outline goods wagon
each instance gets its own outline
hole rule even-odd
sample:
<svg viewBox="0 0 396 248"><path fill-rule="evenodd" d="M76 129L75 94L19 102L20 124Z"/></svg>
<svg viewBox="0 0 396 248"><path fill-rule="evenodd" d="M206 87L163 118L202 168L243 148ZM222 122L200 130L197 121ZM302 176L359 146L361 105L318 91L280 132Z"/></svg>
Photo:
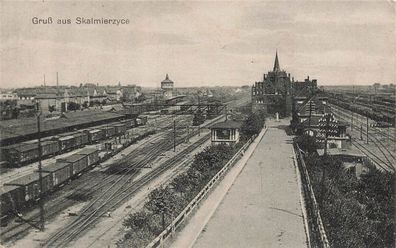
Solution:
<svg viewBox="0 0 396 248"><path fill-rule="evenodd" d="M22 188L18 186L10 185L8 186L3 186L0 190L0 204L1 216L4 216L14 211L18 211L20 208L24 203L24 197Z"/></svg>
<svg viewBox="0 0 396 248"><path fill-rule="evenodd" d="M81 155L85 155L86 156L88 161L87 160L88 166L91 166L95 164L99 161L99 151L97 149L93 148L86 148L77 153L77 154Z"/></svg>
<svg viewBox="0 0 396 248"><path fill-rule="evenodd" d="M88 135L89 142L92 144L92 143L96 143L101 140L105 138L105 131L100 129L88 129L90 130L85 130L85 131Z"/></svg>
<svg viewBox="0 0 396 248"><path fill-rule="evenodd" d="M136 118L136 126L145 125L146 125L147 121L147 116L142 117Z"/></svg>
<svg viewBox="0 0 396 248"><path fill-rule="evenodd" d="M62 152L68 151L74 149L76 146L77 148L77 142L75 137L71 135L67 136L54 137L59 141L60 148Z"/></svg>
<svg viewBox="0 0 396 248"><path fill-rule="evenodd" d="M89 140L88 134L84 132L75 132L66 134L68 136L72 136L76 139L75 140L76 147L81 147L85 145L86 144L88 144Z"/></svg>
<svg viewBox="0 0 396 248"><path fill-rule="evenodd" d="M129 129L135 126L134 121L129 119L128 120L124 120L120 121L120 123L125 124L127 130L128 129Z"/></svg>
<svg viewBox="0 0 396 248"><path fill-rule="evenodd" d="M27 202L35 200L39 198L40 194L40 188L39 173L32 173L30 174L22 177L12 181L4 184L5 185L11 185L20 186L23 191L23 193L24 201ZM44 172L42 173L43 189L43 194L47 193L49 191L53 188L52 185L52 178L51 178L49 173Z"/></svg>
<svg viewBox="0 0 396 248"><path fill-rule="evenodd" d="M88 166L88 159L86 155L76 154L74 154L65 158L58 159L57 162L63 162L71 164L72 171L72 175L75 175L81 172L87 168Z"/></svg>
<svg viewBox="0 0 396 248"><path fill-rule="evenodd" d="M55 187L63 183L71 178L72 174L72 168L70 163L62 162L58 162L45 166L41 171L49 173L52 178L53 187Z"/></svg>
<svg viewBox="0 0 396 248"><path fill-rule="evenodd" d="M38 146L37 144L27 143L20 143L18 144L17 144L5 147L2 148L2 158L9 162L12 165L20 166L25 163L36 160L39 156L38 151Z"/></svg>
<svg viewBox="0 0 396 248"><path fill-rule="evenodd" d="M120 135L125 134L126 130L127 129L125 124L115 124L114 127L115 127L115 131L116 135Z"/></svg>
<svg viewBox="0 0 396 248"><path fill-rule="evenodd" d="M44 157L54 155L60 152L60 146L58 141L54 140L48 140L46 141L41 142L41 146L42 156Z"/></svg>
<svg viewBox="0 0 396 248"><path fill-rule="evenodd" d="M115 134L115 127L113 126L106 125L104 126L97 127L100 129L104 131L105 135L104 139L105 138L113 137Z"/></svg>

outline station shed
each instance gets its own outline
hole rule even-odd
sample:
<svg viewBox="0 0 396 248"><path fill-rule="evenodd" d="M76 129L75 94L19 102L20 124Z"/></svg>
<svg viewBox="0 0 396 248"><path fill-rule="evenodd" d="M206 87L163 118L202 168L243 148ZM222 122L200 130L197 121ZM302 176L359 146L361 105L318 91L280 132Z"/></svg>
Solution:
<svg viewBox="0 0 396 248"><path fill-rule="evenodd" d="M228 121L220 122L215 124L210 127L211 131L211 141L212 145L224 144L231 145L238 143L240 139L240 132L242 124L243 123L239 121L229 120Z"/></svg>
<svg viewBox="0 0 396 248"><path fill-rule="evenodd" d="M356 178L360 178L361 176L362 175L368 173L369 169L368 163L369 164L367 156L358 150L351 147L347 148L349 149L331 148L327 150L327 155L332 158L340 160L342 162L344 169L350 172L356 176ZM318 149L317 152L319 156L324 156L324 149Z"/></svg>

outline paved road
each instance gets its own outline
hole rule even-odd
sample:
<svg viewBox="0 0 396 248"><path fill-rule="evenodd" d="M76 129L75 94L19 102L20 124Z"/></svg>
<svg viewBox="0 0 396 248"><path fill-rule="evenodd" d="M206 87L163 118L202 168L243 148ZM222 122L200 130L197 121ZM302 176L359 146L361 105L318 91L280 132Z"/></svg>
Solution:
<svg viewBox="0 0 396 248"><path fill-rule="evenodd" d="M279 126L289 124L285 121L268 123L270 127L252 155L241 173L238 177L196 241L193 247L197 248L218 247L306 247L306 237L300 202L300 193L292 158L293 154L291 140ZM187 227L194 224L190 222Z"/></svg>

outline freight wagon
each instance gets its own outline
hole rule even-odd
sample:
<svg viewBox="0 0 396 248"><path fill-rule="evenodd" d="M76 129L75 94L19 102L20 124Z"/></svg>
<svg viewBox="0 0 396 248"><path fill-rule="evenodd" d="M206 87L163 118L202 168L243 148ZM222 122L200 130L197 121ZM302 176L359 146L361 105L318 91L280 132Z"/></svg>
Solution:
<svg viewBox="0 0 396 248"><path fill-rule="evenodd" d="M54 139L59 141L60 148L62 152L70 151L71 150L75 149L78 145L77 146L77 141L75 137L71 135L66 136L54 137Z"/></svg>
<svg viewBox="0 0 396 248"><path fill-rule="evenodd" d="M100 129L96 129L97 128L93 129L89 129L84 131L88 134L89 141L91 144L96 143L105 138L105 131Z"/></svg>
<svg viewBox="0 0 396 248"><path fill-rule="evenodd" d="M5 147L2 148L2 159L4 159L10 163L12 165L21 166L26 163L32 161L33 161L38 158L39 155L38 150L38 146L37 144L27 143L19 143L21 144L17 144Z"/></svg>
<svg viewBox="0 0 396 248"><path fill-rule="evenodd" d="M143 116L145 117L140 117L135 119L136 123L136 126L146 125L147 121L147 116Z"/></svg>
<svg viewBox="0 0 396 248"><path fill-rule="evenodd" d="M75 146L77 147L81 147L89 143L89 138L87 133L83 132L73 132L65 135L69 136L73 136L75 140Z"/></svg>
<svg viewBox="0 0 396 248"><path fill-rule="evenodd" d="M72 174L72 168L70 163L62 162L57 162L46 166L41 170L44 172L49 173L52 179L53 188L54 187L56 187L67 181L71 178Z"/></svg>
<svg viewBox="0 0 396 248"><path fill-rule="evenodd" d="M40 193L40 186L39 173L32 173L28 175L27 175L4 184L5 185L12 185L19 186L22 190L25 203L26 202L33 201L39 199ZM49 173L43 172L42 175L43 189L42 193L44 194L48 192L53 188L52 183L52 178L51 178Z"/></svg>
<svg viewBox="0 0 396 248"><path fill-rule="evenodd" d="M85 155L78 154L74 154L65 158L58 159L57 162L63 162L71 164L72 172L72 176L79 174L81 172L87 168L88 168L88 157Z"/></svg>
<svg viewBox="0 0 396 248"><path fill-rule="evenodd" d="M120 123L125 124L126 128L127 129L131 129L129 128L135 127L135 123L134 120L126 119L128 120L124 120L120 121Z"/></svg>
<svg viewBox="0 0 396 248"><path fill-rule="evenodd" d="M76 153L80 155L84 155L86 156L88 161L87 162L89 167L99 162L99 151L97 149L93 148L86 148Z"/></svg>
<svg viewBox="0 0 396 248"><path fill-rule="evenodd" d="M117 135L121 135L125 134L126 130L127 129L125 124L119 123L121 124L116 124L114 125L115 129L115 134Z"/></svg>
<svg viewBox="0 0 396 248"><path fill-rule="evenodd" d="M115 132L115 128L114 126L106 125L105 126L101 126L97 128L100 129L103 131L104 131L105 135L104 138L109 138L114 136L116 131Z"/></svg>
<svg viewBox="0 0 396 248"><path fill-rule="evenodd" d="M60 146L58 141L56 140L48 140L41 142L41 146L42 156L45 157L57 154L60 152ZM37 144L36 144L37 146L39 145Z"/></svg>
<svg viewBox="0 0 396 248"><path fill-rule="evenodd" d="M19 211L21 206L24 204L24 197L22 188L18 186L10 185L8 186L3 186L0 190L0 204L1 216L9 215L12 212Z"/></svg>

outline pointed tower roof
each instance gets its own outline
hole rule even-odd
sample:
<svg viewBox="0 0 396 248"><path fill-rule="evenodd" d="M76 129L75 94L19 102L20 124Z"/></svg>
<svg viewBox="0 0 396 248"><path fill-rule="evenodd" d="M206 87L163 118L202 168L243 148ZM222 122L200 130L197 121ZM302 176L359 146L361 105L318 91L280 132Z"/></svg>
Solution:
<svg viewBox="0 0 396 248"><path fill-rule="evenodd" d="M162 81L162 83L173 83L173 81L169 79L169 77L167 73L166 76L165 80Z"/></svg>
<svg viewBox="0 0 396 248"><path fill-rule="evenodd" d="M278 57L277 51L276 50L276 55L274 65L273 71L280 71L280 69Z"/></svg>

